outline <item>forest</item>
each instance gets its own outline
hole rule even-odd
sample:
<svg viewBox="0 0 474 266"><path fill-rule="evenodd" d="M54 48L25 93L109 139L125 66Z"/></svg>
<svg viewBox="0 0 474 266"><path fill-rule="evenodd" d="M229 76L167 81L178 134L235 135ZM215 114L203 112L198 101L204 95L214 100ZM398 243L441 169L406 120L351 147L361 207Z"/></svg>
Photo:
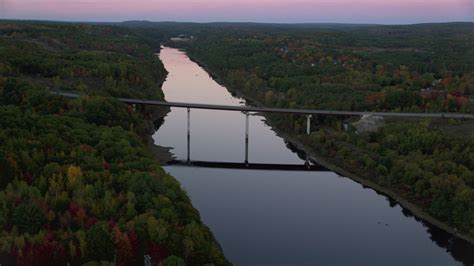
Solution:
<svg viewBox="0 0 474 266"><path fill-rule="evenodd" d="M197 36L195 42L172 44L185 47L190 54L198 59L205 58L204 63L227 82L253 98L264 99L267 105L284 107L295 106L328 109L349 110L405 111L416 112L436 111L455 112L474 112L467 96L474 94L474 53L473 49L474 35L474 26L470 23L399 26L375 26L335 29L280 28L275 26L260 27L230 26L213 27L205 30L191 28L186 31Z"/></svg>
<svg viewBox="0 0 474 266"><path fill-rule="evenodd" d="M255 104L276 107L366 111L417 112L453 112L474 113L472 98L474 91L474 23L427 24L400 26L310 24L306 25L216 23L208 24L131 22L116 24L95 24L0 21L0 228L0 262L22 265L130 265L143 264L145 256L157 265L229 265L220 247L177 181L164 172L145 145L152 110L142 113L117 101L113 97L164 99L160 87L168 73L154 53L159 51L161 43L181 48L231 90L244 96ZM387 119L378 131L362 133L352 126L355 120L344 117L314 117L310 136L304 133L305 116L267 116L269 124L305 146L308 152L329 163L395 192L463 235L474 237L474 122L458 120L409 120ZM70 100L52 95L49 91L77 91L83 95L78 99ZM181 34L194 37L191 41L177 43L166 40Z"/></svg>
<svg viewBox="0 0 474 266"><path fill-rule="evenodd" d="M473 113L474 77L474 23L447 23L402 26L332 25L302 25L214 24L206 25L158 24L170 33L194 36L192 40L185 42L168 41L167 45L185 49L191 57L203 66L223 84L259 106L338 110L402 112L454 112ZM352 126L355 121L345 117L314 117L311 135L305 135L305 117L274 115L267 117L270 124L305 146L308 152L328 163L389 189L449 226L457 233L474 238L474 121L438 119L410 120L386 119L379 131L360 133Z"/></svg>
<svg viewBox="0 0 474 266"><path fill-rule="evenodd" d="M209 229L202 223L198 212L193 206L178 181L163 170L145 145L148 114L133 111L131 107L117 101L112 97L131 97L153 99L162 99L161 84L167 75L164 67L154 54L155 50L142 37L128 29L110 25L0 21L0 261L2 265L143 265L146 260L155 265L223 265L229 264ZM50 94L56 90L82 92L79 99L71 100Z"/></svg>

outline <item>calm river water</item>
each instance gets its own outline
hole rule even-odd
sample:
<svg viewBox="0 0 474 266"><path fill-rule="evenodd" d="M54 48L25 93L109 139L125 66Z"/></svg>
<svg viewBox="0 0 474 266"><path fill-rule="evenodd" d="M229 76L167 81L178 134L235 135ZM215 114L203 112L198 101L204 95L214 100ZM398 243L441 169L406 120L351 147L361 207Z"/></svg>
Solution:
<svg viewBox="0 0 474 266"><path fill-rule="evenodd" d="M392 200L347 178L332 172L309 172L217 169L176 166L166 166L166 170L178 179L191 198L193 204L199 211L203 220L211 229L227 257L236 265L445 265L474 264L474 247L444 232L416 219ZM242 113L223 111L191 110L191 160L234 162L243 162L245 154L245 117ZM163 47L160 57L169 73L163 89L167 101L236 105L245 105L245 100L232 96L226 89L211 78L206 71L188 58L186 54L176 49ZM249 161L255 163L303 164L304 160L288 148L284 140L276 135L265 123L263 117L252 115L250 119L250 146ZM156 144L173 148L172 152L180 159L186 159L186 110L173 107L154 137Z"/></svg>

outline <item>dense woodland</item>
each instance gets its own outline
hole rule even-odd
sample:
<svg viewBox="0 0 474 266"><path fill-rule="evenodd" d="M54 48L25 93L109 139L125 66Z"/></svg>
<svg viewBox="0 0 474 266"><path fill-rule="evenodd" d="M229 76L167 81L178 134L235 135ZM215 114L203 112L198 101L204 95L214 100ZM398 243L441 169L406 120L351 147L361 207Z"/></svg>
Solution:
<svg viewBox="0 0 474 266"><path fill-rule="evenodd" d="M144 134L147 129L144 115L107 96L126 96L151 99L162 99L160 87L167 73L145 40L127 29L104 25L33 23L0 21L0 264L35 265L142 265L147 254L152 263L161 265L228 265L227 261L209 229L201 222L199 214L177 181L163 171L144 144ZM74 101L51 95L50 90L76 90L88 95Z"/></svg>
<svg viewBox="0 0 474 266"><path fill-rule="evenodd" d="M283 107L293 106L345 110L381 110L422 112L429 111L456 111L473 112L466 95L474 95L474 27L472 23L454 24L399 26L322 29L292 28L236 26L224 26L191 32L199 38L190 45L186 43L177 44L186 47L193 57L206 59L204 63L230 84L252 97L265 100L265 104Z"/></svg>
<svg viewBox="0 0 474 266"><path fill-rule="evenodd" d="M83 92L89 95L110 95L120 97L152 98L157 99L162 98L161 85L166 75L166 71L158 58L152 55L153 51L145 41L128 30L120 27L104 26L97 26L86 24L71 24L17 23L2 22L0 29L0 75L4 77L13 77L55 90L73 90Z"/></svg>
<svg viewBox="0 0 474 266"><path fill-rule="evenodd" d="M185 48L189 54L232 90L240 93L257 104L269 106L341 110L409 112L474 112L473 106L468 97L474 94L474 23L452 23L403 26L294 25L290 26L280 25L212 24L205 27L198 25L160 25L177 34L185 34L195 38L184 42L168 42L173 46ZM377 132L362 134L353 129L350 120L343 118L317 117L310 136L304 134L306 117L273 115L268 122L302 142L315 154L329 163L388 188L419 206L428 213L451 226L455 230L474 237L474 123L470 121L440 120L386 120L383 128Z"/></svg>
<svg viewBox="0 0 474 266"><path fill-rule="evenodd" d="M148 118L109 96L163 99L160 87L166 75L163 65L153 54L165 38L181 34L194 37L191 41L167 44L184 48L223 83L258 104L269 106L324 109L429 112L474 112L468 97L474 93L474 25L470 23L400 26L211 24L188 24L132 22L116 25L65 24L0 21L0 228L0 261L8 264L35 265L40 264L135 265L144 263L144 255L150 255L153 262L165 265L229 264L208 228L204 225L177 181L162 170L144 144ZM362 134L352 128L350 119L315 117L311 135L303 135L305 117L276 115L269 117L269 123L306 145L312 152L332 164L391 189L464 234L474 236L474 125L472 121L441 120L386 120L380 131ZM50 90L73 90L85 94L80 99L69 100L51 95Z"/></svg>

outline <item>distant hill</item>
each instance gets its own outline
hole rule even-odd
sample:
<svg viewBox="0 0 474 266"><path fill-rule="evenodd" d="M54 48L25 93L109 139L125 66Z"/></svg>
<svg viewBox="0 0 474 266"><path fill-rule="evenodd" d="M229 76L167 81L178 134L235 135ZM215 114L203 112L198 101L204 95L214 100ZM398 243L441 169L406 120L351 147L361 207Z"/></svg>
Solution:
<svg viewBox="0 0 474 266"><path fill-rule="evenodd" d="M133 20L117 23L129 27L145 27L168 26L193 26L200 27L204 26L209 27L223 27L228 26L233 27L237 26L254 27L267 27L290 28L325 28L329 29L348 28L355 28L379 26L386 27L415 27L438 26L470 26L474 25L474 22L455 22L433 23L407 24L402 24L398 25L394 24L368 24L346 23L270 23L248 22L207 22L203 23L193 22L184 22L162 21L155 22L146 20Z"/></svg>

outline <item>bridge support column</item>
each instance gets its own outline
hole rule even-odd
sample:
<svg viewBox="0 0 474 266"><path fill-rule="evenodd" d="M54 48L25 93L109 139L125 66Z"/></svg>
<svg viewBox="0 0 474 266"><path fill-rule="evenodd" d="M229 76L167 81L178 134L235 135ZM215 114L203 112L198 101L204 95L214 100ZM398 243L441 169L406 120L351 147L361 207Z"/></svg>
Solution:
<svg viewBox="0 0 474 266"><path fill-rule="evenodd" d="M307 153L305 156L305 165L308 170L309 168L310 170L311 166L310 160Z"/></svg>
<svg viewBox="0 0 474 266"><path fill-rule="evenodd" d="M309 135L311 132L311 121L312 115L307 115L307 134Z"/></svg>
<svg viewBox="0 0 474 266"><path fill-rule="evenodd" d="M187 108L187 163L190 163L190 108Z"/></svg>
<svg viewBox="0 0 474 266"><path fill-rule="evenodd" d="M311 121L312 115L308 114L310 115L307 115L307 132L306 132L308 136L311 132ZM307 168L308 169L312 168L311 167L310 161L307 153L306 152L305 159L305 165Z"/></svg>
<svg viewBox="0 0 474 266"><path fill-rule="evenodd" d="M248 165L248 155L249 147L248 149L249 143L249 113L247 112L245 112L246 117L245 136L245 164Z"/></svg>

